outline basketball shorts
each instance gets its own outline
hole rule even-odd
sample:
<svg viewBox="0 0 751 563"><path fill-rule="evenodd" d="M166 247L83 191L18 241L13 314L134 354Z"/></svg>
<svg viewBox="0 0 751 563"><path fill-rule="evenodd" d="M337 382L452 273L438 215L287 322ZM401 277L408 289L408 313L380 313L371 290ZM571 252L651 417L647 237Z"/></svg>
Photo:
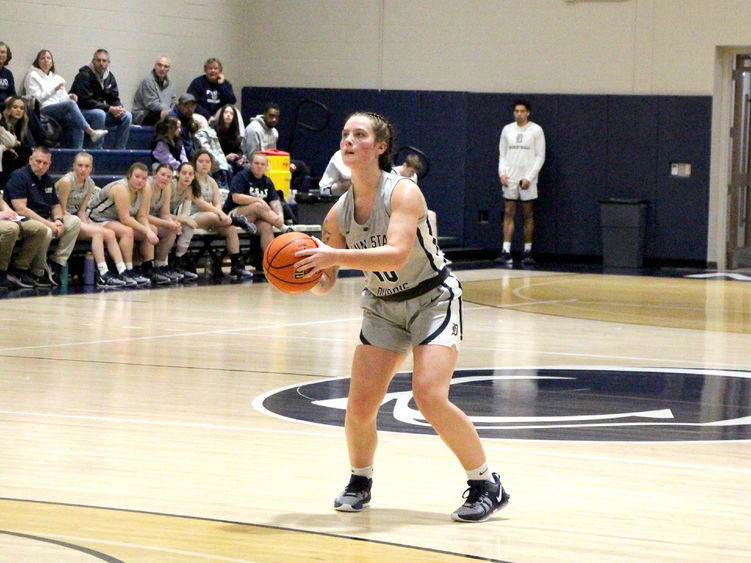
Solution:
<svg viewBox="0 0 751 563"><path fill-rule="evenodd" d="M509 180L509 186L502 186L503 194L504 199L518 201L530 201L538 198L537 185L536 183L531 184L527 189L521 189L518 181Z"/></svg>
<svg viewBox="0 0 751 563"><path fill-rule="evenodd" d="M429 344L459 348L463 334L462 291L460 281L450 274L442 284L422 295L403 301L387 301L377 297L368 291L364 291L361 303L364 313L360 336L360 342L400 353L406 353L416 346Z"/></svg>

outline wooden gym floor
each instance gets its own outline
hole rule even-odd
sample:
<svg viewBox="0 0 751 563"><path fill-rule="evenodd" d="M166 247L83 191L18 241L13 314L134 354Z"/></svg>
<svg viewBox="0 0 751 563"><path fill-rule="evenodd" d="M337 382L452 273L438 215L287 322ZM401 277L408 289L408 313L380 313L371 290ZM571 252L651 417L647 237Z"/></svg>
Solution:
<svg viewBox="0 0 751 563"><path fill-rule="evenodd" d="M419 416L409 395L409 362L397 377L378 418L381 432L371 506L360 514L335 513L331 503L349 477L341 420L351 357L359 330L359 278L343 278L328 297L282 295L263 282L0 300L0 561L472 561L749 561L751 514L751 284L738 280L668 278L495 269L457 271L465 289L465 338L451 397L475 419L491 463L512 495L510 504L485 524L455 524L448 516L460 503L466 477L455 459Z"/></svg>

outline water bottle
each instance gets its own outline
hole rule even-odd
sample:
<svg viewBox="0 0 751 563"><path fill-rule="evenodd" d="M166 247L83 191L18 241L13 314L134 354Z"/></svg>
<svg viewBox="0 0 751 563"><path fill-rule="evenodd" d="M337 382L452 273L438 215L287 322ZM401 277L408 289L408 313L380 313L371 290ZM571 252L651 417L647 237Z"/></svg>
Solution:
<svg viewBox="0 0 751 563"><path fill-rule="evenodd" d="M90 286L95 284L95 267L96 267L94 259L92 252L90 251L86 253L84 261L84 268L83 279L84 285Z"/></svg>
<svg viewBox="0 0 751 563"><path fill-rule="evenodd" d="M208 278L212 277L213 267L213 258L212 253L208 252L206 256L204 264L204 276Z"/></svg>

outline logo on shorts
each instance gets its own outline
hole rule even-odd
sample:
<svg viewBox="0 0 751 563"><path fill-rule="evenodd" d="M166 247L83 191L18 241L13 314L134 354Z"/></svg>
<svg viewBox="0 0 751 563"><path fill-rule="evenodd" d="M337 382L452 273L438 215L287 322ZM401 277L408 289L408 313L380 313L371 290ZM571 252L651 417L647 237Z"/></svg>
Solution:
<svg viewBox="0 0 751 563"><path fill-rule="evenodd" d="M457 336L459 333L459 327L457 323L452 323L452 327L451 332L453 336Z"/></svg>
<svg viewBox="0 0 751 563"><path fill-rule="evenodd" d="M530 368L479 369L457 370L451 382L450 399L470 417L482 438L605 441L668 441L751 440L751 406L743 390L748 388L751 372L723 370L567 366L534 369ZM350 378L339 378L301 384L272 391L255 398L253 404L256 409L274 416L324 425L343 426ZM397 373L379 409L378 426L381 430L418 434L435 434L417 407L412 394L410 373Z"/></svg>

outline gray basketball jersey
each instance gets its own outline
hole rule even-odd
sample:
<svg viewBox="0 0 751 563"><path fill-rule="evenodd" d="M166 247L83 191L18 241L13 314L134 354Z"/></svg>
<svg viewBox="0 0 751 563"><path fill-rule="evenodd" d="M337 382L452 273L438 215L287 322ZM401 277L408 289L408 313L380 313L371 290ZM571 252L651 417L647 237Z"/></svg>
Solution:
<svg viewBox="0 0 751 563"><path fill-rule="evenodd" d="M92 191L94 190L95 185L91 177L87 177L81 187L77 187L74 173L72 171L67 173L64 177L70 179L71 187L67 200L66 211L73 215L77 214L85 197Z"/></svg>
<svg viewBox="0 0 751 563"><path fill-rule="evenodd" d="M196 178L201 188L201 198L208 202L212 204L214 195L212 185L208 177L205 184L202 183ZM191 215L198 213L202 211L196 204L193 200L191 210Z"/></svg>
<svg viewBox="0 0 751 563"><path fill-rule="evenodd" d="M114 200L111 194L111 189L113 185L119 183L127 185L127 178L124 178L111 182L103 187L96 193L92 197L89 202L88 209L90 218L95 221L102 222L114 220L119 220L119 218ZM138 190L136 199L130 206L130 215L134 217L136 216L140 207L143 195L143 190Z"/></svg>
<svg viewBox="0 0 751 563"><path fill-rule="evenodd" d="M182 193L178 193L177 188L177 180L173 180L172 185L172 189L170 203L170 213L174 215L179 215L180 213L181 207L188 197L190 193L191 188L189 187L184 191Z"/></svg>
<svg viewBox="0 0 751 563"><path fill-rule="evenodd" d="M166 198L166 195L171 188L169 185L165 188L161 190L158 198L153 197L156 193L156 189L152 178L149 178L148 181L152 188L152 196L150 206L150 215L158 216L161 208Z"/></svg>
<svg viewBox="0 0 751 563"><path fill-rule="evenodd" d="M427 207L418 221L416 237L407 262L401 270L378 272L363 271L367 290L377 297L388 297L413 289L420 283L435 277L449 264L440 249L427 221ZM353 187L338 199L338 220L340 231L345 237L348 248L362 249L385 246L391 211L391 197L394 188L399 181L407 179L395 174L382 172L381 177L372 212L365 224L359 224L355 221Z"/></svg>

